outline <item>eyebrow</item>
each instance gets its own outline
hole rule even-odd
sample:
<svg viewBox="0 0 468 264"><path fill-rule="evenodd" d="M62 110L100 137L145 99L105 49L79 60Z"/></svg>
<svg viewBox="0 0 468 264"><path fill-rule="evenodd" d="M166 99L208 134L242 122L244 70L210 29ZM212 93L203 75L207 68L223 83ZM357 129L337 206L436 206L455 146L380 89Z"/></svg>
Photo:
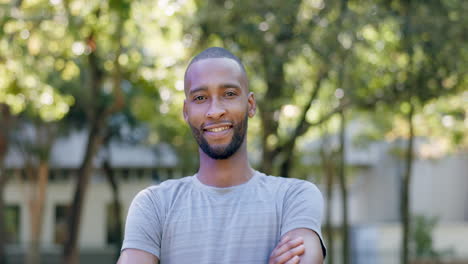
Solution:
<svg viewBox="0 0 468 264"><path fill-rule="evenodd" d="M198 87L193 89L189 91L189 95L191 95L198 92L203 91L205 91L209 89L205 86L200 86L202 87Z"/></svg>
<svg viewBox="0 0 468 264"><path fill-rule="evenodd" d="M240 91L241 89L240 85L233 83L225 83L227 84L223 84L220 86L224 89L231 88L239 89ZM199 86L201 87L197 87L189 91L189 95L191 95L198 92L203 91L207 91L208 89L208 87L206 86Z"/></svg>
<svg viewBox="0 0 468 264"><path fill-rule="evenodd" d="M222 85L221 86L221 87L226 89L227 88L232 88L241 89L240 85L232 83L227 83Z"/></svg>

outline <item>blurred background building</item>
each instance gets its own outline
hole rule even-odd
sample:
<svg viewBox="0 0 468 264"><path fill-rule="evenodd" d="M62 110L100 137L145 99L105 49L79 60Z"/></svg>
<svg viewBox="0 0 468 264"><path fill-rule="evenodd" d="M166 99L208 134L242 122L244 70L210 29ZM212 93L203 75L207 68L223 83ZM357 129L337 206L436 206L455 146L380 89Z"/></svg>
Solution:
<svg viewBox="0 0 468 264"><path fill-rule="evenodd" d="M191 175L198 166L196 145L182 115L184 92L184 72L191 57L209 46L221 46L233 52L244 62L249 78L249 86L257 100L258 114L249 121L249 150L254 166L264 173L311 180L321 188L328 204L324 219L324 232L330 254L327 264L391 263L410 264L441 259L446 264L468 259L466 246L468 146L468 0L405 1L397 0L301 0L293 1L259 0L137 0L88 1L84 0L0 0L0 262L38 264L40 254L44 263L78 263L115 263L127 208L132 198L139 190L167 179Z"/></svg>
<svg viewBox="0 0 468 264"><path fill-rule="evenodd" d="M399 246L401 242L399 196L401 181L402 159L391 153L401 142L388 143L377 142L364 147L355 147L350 140L363 124L351 124L347 138L350 146L347 150L347 164L353 168L348 194L351 231L351 248L353 263L397 263L399 259ZM111 186L102 165L105 160L109 162L119 187L119 199L123 208L120 221L124 222L128 208L134 196L142 189L168 179L184 177L177 165L177 158L168 145L144 146L118 142L112 142L107 149L103 149L94 161L95 169L85 204L79 244L82 263L111 263L115 257L115 247L119 246L121 237L116 236L117 218L113 209L113 194ZM434 242L432 249L455 258L468 259L468 245L465 241L468 236L468 154L461 153L435 159L419 158L414 163L411 203L413 214L421 216L425 219L436 218L436 224L428 232ZM57 141L52 152L50 179L44 213L43 235L41 239L41 250L46 263L58 263L66 233L67 210L74 190L75 174L84 150L85 140L85 132L76 132ZM7 171L12 177L6 188L5 197L6 202L7 252L10 263L22 263L30 235L30 215L28 207L28 193L31 189L25 175L24 161L19 150L12 149L6 159ZM335 184L335 194L326 206L331 208L331 222L338 231L342 220L340 195ZM312 173L308 179L316 183L326 196L324 183L317 182L318 177ZM303 162L313 164L317 162L316 157L312 154L303 156ZM339 254L340 242L335 242L336 263L341 263ZM312 153L318 146L314 141L306 146ZM418 150L424 145L421 139Z"/></svg>
<svg viewBox="0 0 468 264"><path fill-rule="evenodd" d="M146 187L160 182L166 179L177 178L181 176L177 166L177 159L175 155L167 145L147 146L137 145L121 142L112 142L107 149L102 149L94 161L95 167L88 194L85 201L79 245L82 250L82 263L111 263L115 256L115 247L121 243L121 237L116 236L117 218L113 209L113 194L112 189L103 166L104 161L108 161L115 178L119 186L119 198L123 210L120 221L124 222L127 210L133 198L138 192ZM83 131L72 133L68 137L60 138L52 148L51 163L48 188L44 212L44 218L41 242L41 249L45 263L58 263L62 252L66 234L67 210L73 196L77 171L82 158L86 143L86 133ZM5 191L7 239L8 243L7 250L11 263L23 263L31 235L30 230L29 194L32 190L26 175L24 155L17 149L11 149L6 159L6 171L11 177Z"/></svg>

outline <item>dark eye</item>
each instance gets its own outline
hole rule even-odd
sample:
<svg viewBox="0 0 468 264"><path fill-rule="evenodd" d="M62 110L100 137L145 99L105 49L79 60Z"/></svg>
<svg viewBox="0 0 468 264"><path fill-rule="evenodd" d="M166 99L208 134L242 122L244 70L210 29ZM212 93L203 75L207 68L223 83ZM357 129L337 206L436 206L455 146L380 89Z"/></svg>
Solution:
<svg viewBox="0 0 468 264"><path fill-rule="evenodd" d="M229 97L236 96L236 93L231 91L228 91L224 94Z"/></svg>
<svg viewBox="0 0 468 264"><path fill-rule="evenodd" d="M201 95L199 96L195 96L193 100L196 101L204 101L202 100L206 99L206 97Z"/></svg>

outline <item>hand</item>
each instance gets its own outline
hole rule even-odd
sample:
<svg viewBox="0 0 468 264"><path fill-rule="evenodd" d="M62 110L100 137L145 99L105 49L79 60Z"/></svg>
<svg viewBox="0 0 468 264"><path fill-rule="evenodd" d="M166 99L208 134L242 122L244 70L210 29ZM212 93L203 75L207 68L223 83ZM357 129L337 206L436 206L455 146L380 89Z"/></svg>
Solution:
<svg viewBox="0 0 468 264"><path fill-rule="evenodd" d="M302 237L298 237L295 239L291 240L291 238L287 236L284 236L272 252L269 259L269 264L297 264L300 260L299 256L305 253L304 241Z"/></svg>

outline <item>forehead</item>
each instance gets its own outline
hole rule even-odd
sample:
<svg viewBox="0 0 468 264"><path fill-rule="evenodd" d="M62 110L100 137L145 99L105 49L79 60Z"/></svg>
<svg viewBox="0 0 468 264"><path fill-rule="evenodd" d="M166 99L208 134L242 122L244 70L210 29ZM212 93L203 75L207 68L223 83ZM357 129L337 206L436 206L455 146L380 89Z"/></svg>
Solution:
<svg viewBox="0 0 468 264"><path fill-rule="evenodd" d="M191 88L203 86L208 86L214 84L221 84L229 82L235 82L247 90L247 80L245 74L237 62L228 58L210 58L208 59L203 59L190 65L186 72L184 84L186 94Z"/></svg>

